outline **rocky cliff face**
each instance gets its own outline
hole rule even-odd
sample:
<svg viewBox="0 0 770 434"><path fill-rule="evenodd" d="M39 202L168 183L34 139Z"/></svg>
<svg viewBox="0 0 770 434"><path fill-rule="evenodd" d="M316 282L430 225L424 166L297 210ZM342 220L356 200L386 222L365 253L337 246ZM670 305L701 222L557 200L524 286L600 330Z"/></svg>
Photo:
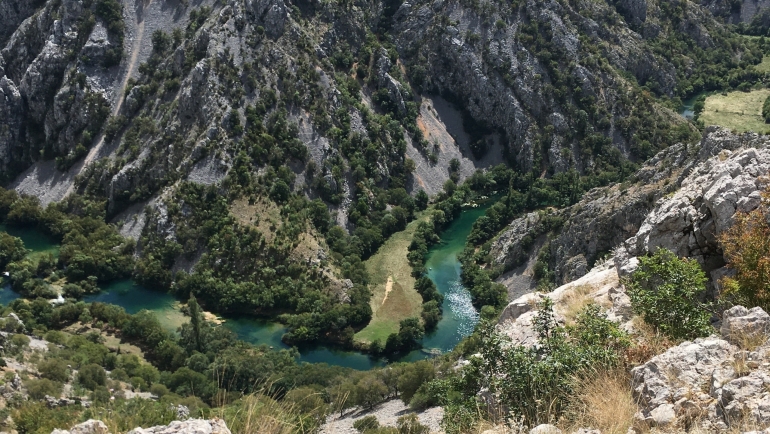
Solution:
<svg viewBox="0 0 770 434"><path fill-rule="evenodd" d="M691 145L678 145L660 153L635 174L632 182L590 191L578 204L554 213L565 222L562 228L548 239L548 267L555 272L555 284L569 282L587 273L600 257L610 255L613 250L620 249L624 256L639 256L663 246L682 256L697 258L709 272L722 266L723 262L716 236L728 227L735 213L749 211L758 205L762 177L767 175L770 142L767 137L754 134L735 135L724 129L708 128L699 144ZM533 232L532 214L513 221L492 244L491 253L495 262L509 269L522 262L522 257L536 257L538 251L522 251L520 240L525 237L546 235ZM516 270L520 275L528 270Z"/></svg>
<svg viewBox="0 0 770 434"><path fill-rule="evenodd" d="M462 105L472 117L482 122L487 132L500 131L509 142L511 159L525 169L546 165L560 172L573 166L589 172L599 162L581 150L578 137L588 121L590 131L606 135L617 150L626 157L632 156L637 145L632 136L637 128L623 120L647 110L639 95L626 92L623 78L600 66L604 61L632 75L641 83L651 83L664 94L672 94L676 83L676 70L669 61L653 53L645 43L645 38L663 36L665 19L658 8L645 2L619 2L614 6L601 2L581 2L577 3L522 1L503 5L498 3L445 1L410 1L402 4L395 15L394 31L399 49L412 69L420 76L422 88L431 92L450 95ZM687 13L681 29L705 46L710 44L708 27L717 26L704 12L696 8ZM630 25L620 22L609 27L602 17L624 17ZM678 123L672 115L663 111L656 115L670 123ZM627 98L641 102L635 109ZM583 118L578 109L588 111L589 116Z"/></svg>

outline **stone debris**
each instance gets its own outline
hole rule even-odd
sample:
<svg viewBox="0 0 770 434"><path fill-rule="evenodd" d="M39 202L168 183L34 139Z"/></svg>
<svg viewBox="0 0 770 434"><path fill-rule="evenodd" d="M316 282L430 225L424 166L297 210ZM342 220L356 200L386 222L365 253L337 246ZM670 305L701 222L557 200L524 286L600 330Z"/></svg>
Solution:
<svg viewBox="0 0 770 434"><path fill-rule="evenodd" d="M130 431L129 434L231 434L226 424L222 419L215 418L210 420L198 419L193 419L185 421L174 421L167 425L148 428L136 428ZM75 426L68 430L55 429L51 434L111 434L108 428L102 421L94 420L90 420Z"/></svg>

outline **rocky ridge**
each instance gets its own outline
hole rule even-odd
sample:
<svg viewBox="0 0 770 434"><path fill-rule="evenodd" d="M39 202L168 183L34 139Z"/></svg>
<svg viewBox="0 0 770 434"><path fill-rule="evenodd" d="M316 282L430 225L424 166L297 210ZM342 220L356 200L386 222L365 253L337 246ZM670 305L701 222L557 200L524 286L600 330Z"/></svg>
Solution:
<svg viewBox="0 0 770 434"><path fill-rule="evenodd" d="M522 250L521 240L527 236L548 240L549 257L548 266L554 273L557 286L585 275L602 256L629 257L642 255L659 247L667 247L681 256L697 258L710 272L721 267L723 263L716 236L728 226L735 212L750 211L759 204L759 192L763 187L762 179L770 170L770 142L767 137L751 133L735 135L724 129L709 126L699 144L691 145L679 144L659 153L634 175L630 182L589 191L578 204L551 213L566 223L553 237L537 231L538 223L546 214L533 213L514 220L493 242L490 251L494 264L509 271L523 260L535 258L539 252ZM529 270L517 270L520 275Z"/></svg>

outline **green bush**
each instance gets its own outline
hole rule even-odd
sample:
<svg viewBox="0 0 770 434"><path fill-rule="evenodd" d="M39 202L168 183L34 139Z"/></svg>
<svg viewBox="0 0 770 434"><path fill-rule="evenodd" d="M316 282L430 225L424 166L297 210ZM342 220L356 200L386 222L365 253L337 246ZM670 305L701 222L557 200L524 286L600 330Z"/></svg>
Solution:
<svg viewBox="0 0 770 434"><path fill-rule="evenodd" d="M545 299L532 323L539 338L538 345L532 347L514 346L496 331L491 323L482 327L480 332L483 342L479 347L481 357L471 357L469 365L463 369L460 375L427 383L420 392L433 395L430 399L445 406L445 423L449 422L447 432L461 432L472 427L479 416L477 394L484 388L498 396L499 401L512 416L521 417L530 425L549 422L550 418L561 415L575 396L575 380L598 370L609 369L620 364L621 354L631 341L615 322L610 321L598 305L589 305L578 314L574 326L568 327L557 326L553 312L553 305L550 299Z"/></svg>
<svg viewBox="0 0 770 434"><path fill-rule="evenodd" d="M38 380L29 380L25 383L30 397L37 400L44 399L46 395L54 397L60 397L62 390L62 383L43 378Z"/></svg>
<svg viewBox="0 0 770 434"><path fill-rule="evenodd" d="M106 372L102 367L96 364L89 364L82 367L79 371L77 377L78 382L85 388L93 391L99 386L106 386Z"/></svg>
<svg viewBox="0 0 770 434"><path fill-rule="evenodd" d="M354 422L353 427L360 432L364 433L369 430L373 430L379 428L379 422L377 418L373 415L369 415Z"/></svg>
<svg viewBox="0 0 770 434"><path fill-rule="evenodd" d="M67 382L69 378L67 363L63 360L57 359L49 359L42 362L38 365L38 370L43 378L59 382Z"/></svg>
<svg viewBox="0 0 770 434"><path fill-rule="evenodd" d="M681 259L669 250L660 249L651 256L641 257L638 269L633 273L627 286L633 309L648 323L664 334L676 339L688 339L708 335L711 331L710 321L711 315L708 310L708 305L699 300L705 291L706 276L697 261L688 259Z"/></svg>
<svg viewBox="0 0 770 434"><path fill-rule="evenodd" d="M8 263L21 260L26 256L27 252L21 239L11 236L4 232L0 232L0 270L4 269Z"/></svg>

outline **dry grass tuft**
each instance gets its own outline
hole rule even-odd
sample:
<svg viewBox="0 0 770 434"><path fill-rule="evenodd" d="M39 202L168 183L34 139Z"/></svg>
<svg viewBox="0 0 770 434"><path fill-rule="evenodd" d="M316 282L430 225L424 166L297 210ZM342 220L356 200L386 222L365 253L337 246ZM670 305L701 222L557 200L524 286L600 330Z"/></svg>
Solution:
<svg viewBox="0 0 770 434"><path fill-rule="evenodd" d="M593 289L591 286L585 285L581 285L573 288L568 292L566 292L560 301L560 304L564 304L563 313L567 325L573 325L579 313L587 306L594 301L590 295Z"/></svg>
<svg viewBox="0 0 770 434"><path fill-rule="evenodd" d="M762 332L748 332L744 330L735 330L730 335L730 341L735 344L740 348L747 351L753 351L765 344L768 340L768 335Z"/></svg>
<svg viewBox="0 0 770 434"><path fill-rule="evenodd" d="M582 427L589 427L600 430L604 434L626 434L633 423L633 418L638 409L637 403L632 396L629 374L621 368L610 371L598 372L585 378L577 379L577 388L578 394L575 398L574 404L564 419L563 428L565 432L572 432Z"/></svg>
<svg viewBox="0 0 770 434"><path fill-rule="evenodd" d="M625 361L626 365L631 367L640 365L645 363L655 356L663 353L667 350L679 344L679 342L663 335L656 330L650 325L643 321L642 317L634 317L632 325L634 332L633 336L634 340L634 344L625 353Z"/></svg>
<svg viewBox="0 0 770 434"><path fill-rule="evenodd" d="M278 401L262 394L253 394L243 398L235 411L226 412L222 416L230 430L242 434L284 434L310 432L297 425L297 415L293 405Z"/></svg>

